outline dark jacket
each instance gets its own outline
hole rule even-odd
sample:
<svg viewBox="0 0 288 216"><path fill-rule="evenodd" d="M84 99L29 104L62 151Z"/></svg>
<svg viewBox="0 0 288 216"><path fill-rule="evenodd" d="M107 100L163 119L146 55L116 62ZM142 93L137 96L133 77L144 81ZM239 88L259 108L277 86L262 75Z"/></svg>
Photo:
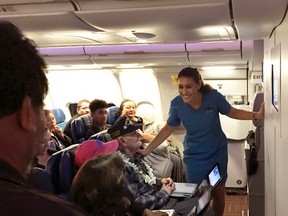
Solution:
<svg viewBox="0 0 288 216"><path fill-rule="evenodd" d="M57 196L47 192L37 190L26 184L25 180L23 177L16 169L6 162L0 159L0 209L1 215L10 216L20 216L18 215L27 216L49 216L53 215L56 216L60 215L79 216L88 216L89 214L85 212L85 211L74 205L57 197Z"/></svg>

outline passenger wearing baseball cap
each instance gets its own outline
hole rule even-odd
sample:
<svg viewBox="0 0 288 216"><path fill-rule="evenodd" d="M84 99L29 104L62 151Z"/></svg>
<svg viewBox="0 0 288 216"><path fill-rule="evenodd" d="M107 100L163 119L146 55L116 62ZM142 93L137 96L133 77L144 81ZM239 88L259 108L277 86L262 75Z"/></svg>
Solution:
<svg viewBox="0 0 288 216"><path fill-rule="evenodd" d="M121 116L108 130L108 132L112 138L117 140L119 144L118 150L117 152L122 159L125 165L124 180L126 188L132 196L136 203L141 206L148 209L159 209L165 206L165 205L169 200L169 195L174 191L175 187L172 179L168 178L157 179L155 175L152 167L142 158L137 157L136 153L143 146L141 134L139 133L142 128L142 124L137 123L131 120L126 116Z"/></svg>
<svg viewBox="0 0 288 216"><path fill-rule="evenodd" d="M78 147L75 152L75 158L74 163L79 167L83 165L86 161L99 155L107 154L115 152L118 148L118 142L117 140L113 140L105 143L99 140L89 140L82 142Z"/></svg>
<svg viewBox="0 0 288 216"><path fill-rule="evenodd" d="M122 116L117 119L117 120L108 130L108 132L111 136L114 139L120 136L134 132L138 130L139 129L141 130L143 126L143 124L140 124L132 121L129 117L125 116Z"/></svg>

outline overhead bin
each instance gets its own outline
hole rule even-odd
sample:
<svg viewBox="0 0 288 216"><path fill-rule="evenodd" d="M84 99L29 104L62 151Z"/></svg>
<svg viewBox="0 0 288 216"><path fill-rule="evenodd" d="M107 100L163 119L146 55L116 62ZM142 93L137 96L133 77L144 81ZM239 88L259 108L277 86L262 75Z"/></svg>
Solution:
<svg viewBox="0 0 288 216"><path fill-rule="evenodd" d="M51 3L44 2L44 3L34 3L30 1L30 4L26 3L26 5L23 0L21 4L15 4L11 5L3 3L3 1L1 1L0 10L0 15L3 16L10 16L17 15L26 16L30 14L45 14L54 13L65 12L74 11L75 9L71 3L70 2L66 2L56 3L55 2ZM14 0L6 0L11 3Z"/></svg>
<svg viewBox="0 0 288 216"><path fill-rule="evenodd" d="M235 23L239 31L239 38L242 40L252 40L259 39L268 38L272 32L273 28L277 26L281 21L283 17L286 13L285 12L287 5L287 1L279 0L275 0L271 1L267 0L266 1L260 0L240 0L238 1L233 1L233 11Z"/></svg>
<svg viewBox="0 0 288 216"><path fill-rule="evenodd" d="M195 1L184 0L180 1L174 1L170 0L164 1L127 1L109 1L109 4L104 1L99 2L95 1L77 1L78 6L82 9L74 12L77 16L86 22L110 34L115 34L128 39L134 42L139 39L132 32L146 32L155 34L154 38L149 39L150 42L157 43L189 42L230 40L237 39L237 34L234 30L230 15L229 2L225 0ZM222 28L224 31L218 30Z"/></svg>
<svg viewBox="0 0 288 216"><path fill-rule="evenodd" d="M92 38L80 37L86 32L96 32L97 29L88 25L80 20L73 12L55 12L53 13L41 13L14 15L6 15L0 16L1 19L7 20L11 22L23 30L24 34L35 41L38 46L42 47L65 46L75 46L81 44L85 45L100 44Z"/></svg>
<svg viewBox="0 0 288 216"><path fill-rule="evenodd" d="M165 52L169 53L176 52L185 52L185 44L139 44L135 45L125 45L113 46L113 50L111 46L90 46L84 47L85 53L88 54L135 54L154 53L158 53Z"/></svg>
<svg viewBox="0 0 288 216"><path fill-rule="evenodd" d="M238 40L236 39L246 40L267 38L275 26L280 23L286 7L286 2L282 0L269 1L257 0L249 1L251 0L232 1L224 0L166 0L140 1L136 0L128 1L111 0L107 1L75 0L71 1L67 0L38 0L35 4L36 0L3 0L0 4L0 18L8 20L18 26L27 36L35 41L40 47L71 46L80 46L132 44L138 44L138 40L140 36L146 33L156 36L149 38L148 43L181 43Z"/></svg>
<svg viewBox="0 0 288 216"><path fill-rule="evenodd" d="M168 66L172 66L176 64L183 65L187 66L189 63L188 59L187 61L186 53L182 52L183 53L162 53L142 54L138 54L134 55L128 54L110 55L104 56L106 55L91 55L91 60L97 64L113 64L117 66L115 67L121 67L121 65L126 64L135 64L139 63L139 66L145 67L145 66L153 68L154 67ZM137 65L134 66L137 67Z"/></svg>
<svg viewBox="0 0 288 216"><path fill-rule="evenodd" d="M75 15L74 11L76 10L75 5L70 2L64 2L60 3L54 2L52 3L25 4L13 5L0 5L0 18L11 22L21 29L25 35L34 40L38 46L43 47L90 45L96 45L103 44L102 38L105 38L104 42L109 44L109 40L115 43L125 43L129 42L128 40L118 36L110 35L105 35L105 37L100 33L104 32L92 25L88 24Z"/></svg>
<svg viewBox="0 0 288 216"><path fill-rule="evenodd" d="M38 48L39 53L43 56L62 56L79 55L85 55L84 48L80 46L78 47L52 47L42 48Z"/></svg>

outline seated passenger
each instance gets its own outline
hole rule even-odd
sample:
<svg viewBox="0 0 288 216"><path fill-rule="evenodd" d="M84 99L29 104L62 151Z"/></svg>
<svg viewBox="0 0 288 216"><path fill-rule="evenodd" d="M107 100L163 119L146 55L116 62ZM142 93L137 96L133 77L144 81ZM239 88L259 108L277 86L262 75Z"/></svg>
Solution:
<svg viewBox="0 0 288 216"><path fill-rule="evenodd" d="M50 144L49 142L50 140L50 133L47 127L45 130L42 138L42 142L41 142L38 150L36 153L33 167L28 175L27 179L29 184L33 187L37 189L47 191L53 193L55 193L54 187L50 176L45 170L46 165L49 157L50 156L47 151Z"/></svg>
<svg viewBox="0 0 288 216"><path fill-rule="evenodd" d="M82 115L89 114L90 112L90 107L89 109L90 101L88 100L84 99L80 101L77 104L77 114L76 114L73 116L72 117L67 123L64 129L64 134L71 138L72 140L71 127L71 122L75 119Z"/></svg>
<svg viewBox="0 0 288 216"><path fill-rule="evenodd" d="M124 162L125 166L124 179L127 188L130 192L136 202L146 208L154 209L167 208L174 208L177 214L187 215L197 203L197 198L183 198L179 199L170 198L170 196L175 189L175 185L172 179L170 178L157 179L153 172L152 167L147 164L143 159L135 156L136 153L142 145L140 134L138 132L143 126L132 121L127 116L123 116L110 127L108 131L112 138L117 140L119 144L119 149L118 153Z"/></svg>
<svg viewBox="0 0 288 216"><path fill-rule="evenodd" d="M170 142L172 142L172 138L170 137L165 141L147 157L143 158L153 166L155 175L160 178L165 177L171 177L172 175L175 177L176 181L180 182L184 181L183 178L183 170L181 158L177 155L173 154L170 154L168 147ZM127 116L131 120L136 123L143 123L143 128L139 132L142 138L142 142L146 147L153 140L155 136L157 131L153 129L152 122L144 121L142 117L136 116L137 108L136 104L133 100L129 99L124 99L120 105L118 113L118 116Z"/></svg>
<svg viewBox="0 0 288 216"><path fill-rule="evenodd" d="M124 116L126 116L130 118L133 122L141 124L142 122L143 124L143 120L140 116L136 116L136 112L137 108L136 103L131 99L124 99L121 103L118 112L117 117Z"/></svg>
<svg viewBox="0 0 288 216"><path fill-rule="evenodd" d="M119 216L134 215L168 215L165 213L152 213L152 210L145 209L134 202L131 196L124 186L123 181L124 164L121 158L118 154L114 153L117 149L118 145L117 141L112 141L105 143L103 143L98 140L90 140L88 141L84 141L75 152L75 163L80 167L72 183L70 190L70 200L77 205L78 205L87 211L92 215L100 215L111 216L115 215Z"/></svg>
<svg viewBox="0 0 288 216"><path fill-rule="evenodd" d="M50 110L45 109L44 112L44 113L46 120L46 127L49 129L51 137L50 140L50 145L48 151L48 152L50 155L62 149L71 145L72 143L72 139L63 133L62 130L56 123L55 117L52 111Z"/></svg>
<svg viewBox="0 0 288 216"><path fill-rule="evenodd" d="M35 167L39 167L40 168L45 169L48 159L50 156L47 151L50 145L50 140L51 136L49 131L48 128L46 128L39 149L36 154L34 164Z"/></svg>
<svg viewBox="0 0 288 216"><path fill-rule="evenodd" d="M90 127L88 129L86 133L85 140L88 140L92 135L100 132L104 130L108 129L109 125L106 124L107 120L107 109L108 107L106 101L97 99L94 99L90 104L89 106L91 113L90 113L92 121L92 123Z"/></svg>

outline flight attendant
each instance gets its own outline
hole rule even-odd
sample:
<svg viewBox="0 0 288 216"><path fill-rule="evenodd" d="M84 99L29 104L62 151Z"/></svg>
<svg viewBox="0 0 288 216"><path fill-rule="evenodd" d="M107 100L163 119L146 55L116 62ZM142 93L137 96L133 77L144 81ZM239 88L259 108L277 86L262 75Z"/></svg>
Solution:
<svg viewBox="0 0 288 216"><path fill-rule="evenodd" d="M227 179L227 165L228 161L227 144L227 138L222 130L219 115L220 113L234 119L243 120L261 119L264 118L264 103L258 112L253 112L237 109L231 106L224 96L207 84L204 84L201 75L197 69L188 67L181 70L177 77L179 95L172 100L170 106L169 115L166 124L146 149L139 152L144 156L146 156L171 135L175 128L182 123L186 130L185 138L183 142L184 146L184 160L188 182L200 183L217 162L223 175L222 183L216 187L212 194L213 201L212 206L217 216L223 216L225 205L225 183Z"/></svg>

